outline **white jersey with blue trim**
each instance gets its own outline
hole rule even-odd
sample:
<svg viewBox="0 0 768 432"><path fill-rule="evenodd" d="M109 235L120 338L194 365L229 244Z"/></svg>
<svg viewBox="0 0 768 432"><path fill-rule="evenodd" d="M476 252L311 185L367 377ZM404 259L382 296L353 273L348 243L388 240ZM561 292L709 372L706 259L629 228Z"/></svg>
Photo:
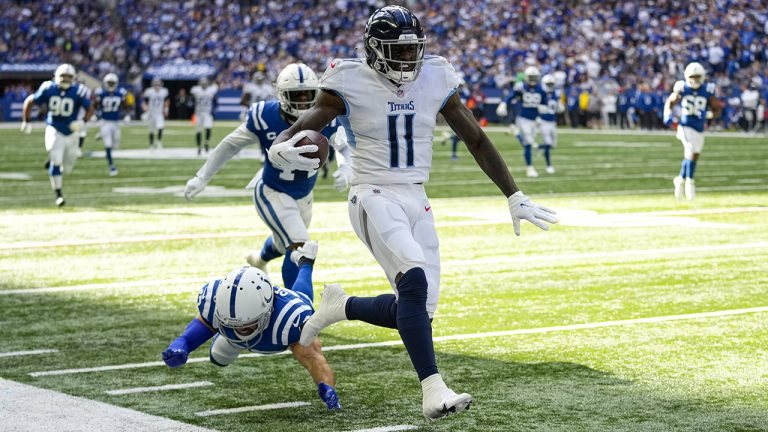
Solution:
<svg viewBox="0 0 768 432"><path fill-rule="evenodd" d="M164 115L165 104L165 100L168 99L169 95L168 89L164 87L157 88L153 86L144 90L143 94L143 98L147 100L148 112L151 117L160 116Z"/></svg>
<svg viewBox="0 0 768 432"><path fill-rule="evenodd" d="M365 59L334 59L320 80L320 88L338 95L345 103L346 115L338 118L346 132L352 160L351 184L404 184L423 183L428 181L432 158L432 143L437 115L449 98L458 88L460 79L452 66L445 58L437 56L426 56L419 74L415 81L397 86L365 63Z"/></svg>
<svg viewBox="0 0 768 432"><path fill-rule="evenodd" d="M540 84L532 86L527 83L519 82L515 84L513 90L515 95L521 102L521 107L519 116L530 120L535 120L539 115L539 107L542 105L547 105L547 94Z"/></svg>
<svg viewBox="0 0 768 432"><path fill-rule="evenodd" d="M290 126L281 115L280 102L274 101L262 101L252 104L247 113L246 127L249 131L257 136L264 151L268 150L276 137ZM297 170L293 171L285 170L276 167L266 158L264 165L262 178L265 185L273 189L287 194L295 199L303 198L311 192L317 180L317 171L310 172ZM336 131L339 123L335 119L320 132L329 139Z"/></svg>
<svg viewBox="0 0 768 432"><path fill-rule="evenodd" d="M69 126L71 122L78 120L78 115L81 108L89 108L91 104L91 92L87 87L79 83L73 83L69 88L65 90L61 88L53 81L45 81L33 96L34 104L47 104L46 124L52 126L59 132L65 135L71 135L72 131Z"/></svg>
<svg viewBox="0 0 768 432"><path fill-rule="evenodd" d="M193 87L190 91L195 100L195 112L197 115L206 114L212 114L213 112L215 102L215 98L218 91L218 85L212 84L204 88L198 85Z"/></svg>
<svg viewBox="0 0 768 432"><path fill-rule="evenodd" d="M251 351L266 354L274 354L284 351L291 345L298 342L303 324L307 321L314 312L311 300L305 294L278 287L273 287L274 294L273 309L270 319L269 324L261 334L247 342L236 343L229 339L235 345ZM209 326L224 335L224 329L220 328L214 317L216 293L221 282L220 278L203 285L198 297L198 310L204 322Z"/></svg>
<svg viewBox="0 0 768 432"><path fill-rule="evenodd" d="M685 81L680 80L675 83L673 91L681 96L682 114L679 125L690 127L699 132L703 132L706 119L706 114L709 108L709 99L716 94L716 85L711 82L702 84L698 89L694 89L688 85Z"/></svg>
<svg viewBox="0 0 768 432"><path fill-rule="evenodd" d="M126 89L122 88L118 88L113 91L109 91L100 87L94 92L97 111L100 119L110 121L120 121L120 108L128 93Z"/></svg>

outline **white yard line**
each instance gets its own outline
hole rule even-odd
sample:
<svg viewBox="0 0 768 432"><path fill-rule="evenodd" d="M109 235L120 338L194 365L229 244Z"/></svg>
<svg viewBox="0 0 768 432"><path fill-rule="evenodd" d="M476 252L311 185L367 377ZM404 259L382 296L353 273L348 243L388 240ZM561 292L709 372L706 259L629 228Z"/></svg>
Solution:
<svg viewBox="0 0 768 432"><path fill-rule="evenodd" d="M254 406L249 406L227 409L221 409L198 412L194 414L201 417L206 417L218 415L231 414L246 412L268 410L306 406L311 404L308 402L304 402L298 401L296 402L289 402L269 404Z"/></svg>
<svg viewBox="0 0 768 432"><path fill-rule="evenodd" d="M199 381L201 382L196 382L180 384L173 384L157 386L131 388L105 391L106 394L113 395L122 395L139 393L163 391L183 389L212 386L214 383L206 381Z"/></svg>
<svg viewBox="0 0 768 432"><path fill-rule="evenodd" d="M443 268L448 269L458 267L476 267L486 265L515 265L532 262L536 263L547 262L549 267L568 265L574 261L586 259L609 258L665 257L672 259L686 253L697 253L720 252L724 251L768 248L768 242L681 247L582 253L548 254L525 256L498 256L487 258L464 260L444 260L441 264ZM49 287L9 290L0 290L0 296L9 295L31 295L79 291L152 287L154 292L168 293L169 289L158 290L157 287L178 286L170 291L189 291L189 287L180 286L186 284L203 284L211 279L203 277L160 280L155 279L140 281L90 284L56 287ZM378 265L361 266L340 267L329 269L318 269L313 272L313 276L317 279L336 279L358 274L368 274L382 271ZM282 281L279 274L275 274L272 282L279 285Z"/></svg>
<svg viewBox="0 0 768 432"><path fill-rule="evenodd" d="M388 426L380 427L365 429L359 429L348 432L392 432L418 429L418 427L413 425L395 425L393 426Z"/></svg>
<svg viewBox="0 0 768 432"><path fill-rule="evenodd" d="M699 319L768 312L768 306L716 311L629 319L536 328L453 335L434 337L434 341L439 342L499 337L567 331L631 325L659 323L673 321ZM88 368L44 371L28 373L33 377L61 375L96 372L164 366L164 362L157 362L137 363ZM323 347L323 351L340 351L371 348L398 346L403 344L401 340L330 346ZM189 358L188 363L195 363L207 361L208 357ZM251 353L239 357L263 357L263 355Z"/></svg>
<svg viewBox="0 0 768 432"><path fill-rule="evenodd" d="M39 349L37 350L22 351L8 352L0 352L0 358L5 357L13 357L20 356L35 355L55 353L58 353L59 351L55 349Z"/></svg>
<svg viewBox="0 0 768 432"><path fill-rule="evenodd" d="M266 230L258 231L188 234L154 235L135 236L122 238L78 240L45 241L25 242L12 242L0 243L0 250L13 250L24 249L104 245L147 242L162 242L184 240L194 240L259 237L270 234ZM768 212L768 207L754 207L716 208L687 210L627 213L596 213L603 217L614 216L626 217L635 216L666 216L673 215L677 216L734 213ZM461 214L471 220L440 222L436 224L437 228L510 223L508 219L489 219L486 213L471 214L473 213ZM350 232L349 226L339 227L313 228L311 233L345 233ZM445 211L443 216L448 217L453 216L455 212Z"/></svg>
<svg viewBox="0 0 768 432"><path fill-rule="evenodd" d="M148 431L159 432L216 432L209 429L100 402L90 400L7 380L0 378L0 430L20 432L57 431L99 431L122 432Z"/></svg>

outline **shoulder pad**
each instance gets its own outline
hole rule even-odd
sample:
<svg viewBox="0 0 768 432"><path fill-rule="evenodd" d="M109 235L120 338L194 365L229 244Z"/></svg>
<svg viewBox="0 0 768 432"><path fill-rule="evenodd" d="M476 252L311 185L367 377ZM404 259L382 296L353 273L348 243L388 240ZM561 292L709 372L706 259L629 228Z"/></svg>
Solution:
<svg viewBox="0 0 768 432"><path fill-rule="evenodd" d="M681 93L684 90L685 86L685 82L682 80L678 80L680 81L676 81L673 88L673 92L677 93Z"/></svg>
<svg viewBox="0 0 768 432"><path fill-rule="evenodd" d="M717 88L715 83L713 82L709 82L705 84L705 90L713 96L717 95L716 94L716 92Z"/></svg>
<svg viewBox="0 0 768 432"><path fill-rule="evenodd" d="M346 59L334 58L330 63L328 67L323 74L320 80L321 85L325 81L332 76L337 75L340 71L354 70L359 68L363 66L368 66L364 63L364 59Z"/></svg>

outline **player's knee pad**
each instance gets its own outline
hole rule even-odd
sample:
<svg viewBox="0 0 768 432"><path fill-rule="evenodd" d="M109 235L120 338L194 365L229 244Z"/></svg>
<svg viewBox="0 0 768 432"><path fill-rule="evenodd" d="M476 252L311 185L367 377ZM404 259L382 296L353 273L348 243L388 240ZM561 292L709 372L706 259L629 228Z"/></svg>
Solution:
<svg viewBox="0 0 768 432"><path fill-rule="evenodd" d="M691 160L693 159L694 155L694 154L690 146L686 146L684 149L684 159Z"/></svg>
<svg viewBox="0 0 768 432"><path fill-rule="evenodd" d="M210 349L209 355L210 361L218 366L227 366L235 361L241 352L241 348L235 346L225 338L218 335L216 335Z"/></svg>
<svg viewBox="0 0 768 432"><path fill-rule="evenodd" d="M406 272L398 279L397 283L398 293L400 301L407 300L426 302L428 287L428 283L424 269L420 267L415 267Z"/></svg>

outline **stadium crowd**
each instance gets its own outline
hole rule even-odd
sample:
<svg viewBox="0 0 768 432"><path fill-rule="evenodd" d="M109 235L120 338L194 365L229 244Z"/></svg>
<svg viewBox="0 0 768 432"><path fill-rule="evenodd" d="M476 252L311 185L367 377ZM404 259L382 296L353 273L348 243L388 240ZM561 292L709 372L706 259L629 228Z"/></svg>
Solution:
<svg viewBox="0 0 768 432"><path fill-rule="evenodd" d="M478 95L483 88L507 88L528 64L537 64L543 73L553 73L564 93L565 120L573 125L612 124L619 126L628 109L643 128L659 127L662 102L689 61L700 61L710 72L709 78L718 85L724 108L722 127L743 121L743 111L758 108L745 105L742 96L746 91L758 90L763 106L768 95L768 8L759 0L721 0L709 2L686 2L678 0L591 1L524 0L520 2L444 0L401 1L423 20L429 39L428 51L448 58L463 75L469 87ZM303 0L227 2L223 0L166 2L146 0L9 1L0 13L0 63L68 61L97 76L115 70L127 82L137 82L148 66L180 58L213 64L219 72L217 80L223 88L240 88L256 68L264 68L272 78L287 63L300 60L321 72L333 57L360 57L362 27L370 13L383 2L371 0L340 0L325 2Z"/></svg>

